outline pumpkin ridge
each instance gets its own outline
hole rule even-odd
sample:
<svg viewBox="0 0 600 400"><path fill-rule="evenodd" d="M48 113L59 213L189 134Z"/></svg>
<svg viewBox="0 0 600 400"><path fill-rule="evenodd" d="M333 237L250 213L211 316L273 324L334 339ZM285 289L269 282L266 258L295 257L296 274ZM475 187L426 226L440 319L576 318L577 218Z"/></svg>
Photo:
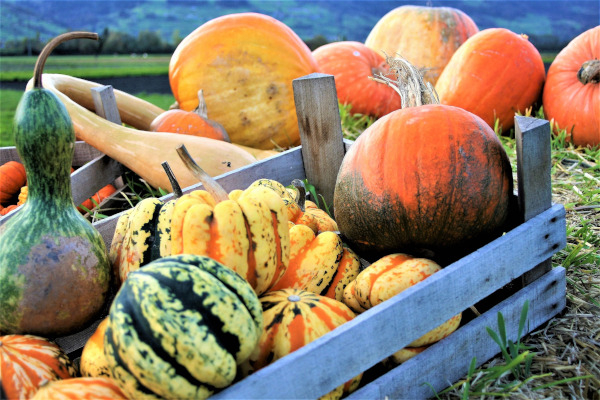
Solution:
<svg viewBox="0 0 600 400"><path fill-rule="evenodd" d="M152 342L160 339L160 337L155 337L151 328L145 319L141 318L131 318L131 326L136 330L138 340L151 347L155 356L169 364L175 371L174 375L180 376L193 385L198 386L205 386L211 390L216 390L213 386L192 376L190 372L182 365L177 361L176 356L177 352L170 354L161 346L152 346ZM124 305L122 302L122 308L121 312L125 313L130 316L138 315L142 314L140 310L132 306L133 301L127 301ZM136 298L130 286L124 286L124 295L130 298ZM120 361L118 365L122 366L129 366L128 362L120 357ZM128 371L137 379L140 378L128 367ZM185 292L189 295L194 292L192 289ZM148 390L144 385L139 385ZM145 275L149 273L144 271ZM112 345L115 347L113 340ZM117 352L114 356L118 356Z"/></svg>

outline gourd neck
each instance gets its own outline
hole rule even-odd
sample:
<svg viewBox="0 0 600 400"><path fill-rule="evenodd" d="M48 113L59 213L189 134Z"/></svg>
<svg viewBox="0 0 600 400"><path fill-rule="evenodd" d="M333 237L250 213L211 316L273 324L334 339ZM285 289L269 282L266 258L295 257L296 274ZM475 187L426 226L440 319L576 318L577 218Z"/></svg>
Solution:
<svg viewBox="0 0 600 400"><path fill-rule="evenodd" d="M577 74L577 77L580 82L585 85L588 84L596 84L600 83L600 60L590 60L583 63Z"/></svg>

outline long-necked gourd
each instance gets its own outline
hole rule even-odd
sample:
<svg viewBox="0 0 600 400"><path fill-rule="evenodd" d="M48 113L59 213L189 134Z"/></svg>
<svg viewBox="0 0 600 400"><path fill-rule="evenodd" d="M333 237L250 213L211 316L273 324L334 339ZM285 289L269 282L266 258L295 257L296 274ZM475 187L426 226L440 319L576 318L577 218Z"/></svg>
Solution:
<svg viewBox="0 0 600 400"><path fill-rule="evenodd" d="M72 333L84 328L102 309L109 293L110 269L106 247L99 233L77 210L73 202L71 193L70 170L74 149L75 133L67 110L57 96L43 87L41 79L44 64L51 51L59 44L67 40L79 38L98 39L97 34L85 32L71 32L59 36L48 43L39 56L34 71L33 88L24 93L17 107L13 128L17 151L25 166L28 179L29 195L21 211L0 228L0 331L4 333L29 333L48 337Z"/></svg>

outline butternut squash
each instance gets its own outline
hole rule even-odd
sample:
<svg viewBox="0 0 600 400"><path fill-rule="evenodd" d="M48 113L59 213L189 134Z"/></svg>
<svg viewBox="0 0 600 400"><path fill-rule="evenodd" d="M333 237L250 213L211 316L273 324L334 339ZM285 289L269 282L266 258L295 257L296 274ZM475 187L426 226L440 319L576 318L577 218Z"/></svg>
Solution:
<svg viewBox="0 0 600 400"><path fill-rule="evenodd" d="M93 82L61 74L42 74L42 80L46 89L53 92L65 105L73 123L77 139L82 140L129 168L154 187L170 190L171 186L161 164L167 160L183 188L197 183L196 179L180 160L175 150L180 144L185 144L195 160L209 175L216 176L236 169L275 154L277 152L254 149L208 138L149 131L151 122L164 110L137 97L118 90L114 91L119 112L123 122L133 127L131 128L110 122L92 112L94 106L91 89L102 85ZM33 81L29 81L26 90L31 90Z"/></svg>

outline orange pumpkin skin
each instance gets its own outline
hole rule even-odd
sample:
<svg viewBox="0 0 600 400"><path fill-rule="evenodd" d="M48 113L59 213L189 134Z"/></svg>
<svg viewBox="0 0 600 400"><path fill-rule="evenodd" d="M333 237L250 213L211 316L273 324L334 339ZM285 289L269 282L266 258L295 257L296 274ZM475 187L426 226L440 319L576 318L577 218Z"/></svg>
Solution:
<svg viewBox="0 0 600 400"><path fill-rule="evenodd" d="M256 148L271 149L278 145L284 148L299 144L299 131L293 96L292 80L318 71L318 67L308 46L287 26L274 18L256 13L240 13L219 17L205 23L188 35L178 46L174 52L169 65L169 77L171 89L181 109L191 111L198 105L198 90L203 89L207 107L211 112L211 119L223 125L232 142Z"/></svg>
<svg viewBox="0 0 600 400"><path fill-rule="evenodd" d="M77 209L84 214L88 212L85 210L92 210L105 199L110 196L118 190L111 184L108 184L93 195L92 198L86 200L82 203L80 207L77 207Z"/></svg>
<svg viewBox="0 0 600 400"><path fill-rule="evenodd" d="M554 119L560 129L566 129L574 145L579 146L595 146L600 144L600 84L597 80L584 84L578 78L578 72L587 61L600 59L600 25L581 34L571 41L555 58L548 71L546 83L543 90L543 104L545 115L550 120Z"/></svg>
<svg viewBox="0 0 600 400"><path fill-rule="evenodd" d="M379 118L401 107L401 98L393 89L385 84L377 82L369 78L377 76L381 74L386 75L390 73L388 65L383 56L372 49L359 42L351 41L344 41L330 43L322 46L313 51L313 55L322 73L334 75L338 99L343 104L351 104L351 113L369 115Z"/></svg>
<svg viewBox="0 0 600 400"><path fill-rule="evenodd" d="M76 371L67 355L56 344L38 336L28 335L6 335L0 337L0 374L3 397L10 399L31 399L43 382L70 378L76 376Z"/></svg>
<svg viewBox="0 0 600 400"><path fill-rule="evenodd" d="M497 117L503 130L508 132L514 125L515 112L523 112L539 99L545 79L545 68L540 54L524 35L518 35L504 28L490 28L479 32L467 40L455 53L440 76L435 86L441 103L462 108L479 116L493 129Z"/></svg>
<svg viewBox="0 0 600 400"><path fill-rule="evenodd" d="M395 111L375 122L356 140L344 158L336 182L334 197L335 218L339 228L351 247L364 257L407 251L419 256L452 258L455 252L463 252L496 234L507 221L512 190L512 175L510 163L505 151L495 133L478 117L460 108L442 105L425 105Z"/></svg>
<svg viewBox="0 0 600 400"><path fill-rule="evenodd" d="M212 139L226 141L227 134L221 126L205 119L199 115L192 111L187 111L179 109L172 109L158 115L151 123L150 130L154 132L169 132L210 138Z"/></svg>
<svg viewBox="0 0 600 400"><path fill-rule="evenodd" d="M124 400L128 399L113 379L108 377L79 377L67 380L49 382L45 385L41 386L33 398L33 400Z"/></svg>
<svg viewBox="0 0 600 400"><path fill-rule="evenodd" d="M398 54L417 68L425 69L424 74L424 79L434 85L453 54L468 38L479 31L474 21L466 14L460 10L449 7L430 7L407 5L392 10L382 17L373 28L365 41L365 45L382 54L394 57Z"/></svg>
<svg viewBox="0 0 600 400"><path fill-rule="evenodd" d="M23 164L15 161L10 161L0 166L0 203L4 204L11 200L15 194L19 192L22 186L26 185L26 172Z"/></svg>

